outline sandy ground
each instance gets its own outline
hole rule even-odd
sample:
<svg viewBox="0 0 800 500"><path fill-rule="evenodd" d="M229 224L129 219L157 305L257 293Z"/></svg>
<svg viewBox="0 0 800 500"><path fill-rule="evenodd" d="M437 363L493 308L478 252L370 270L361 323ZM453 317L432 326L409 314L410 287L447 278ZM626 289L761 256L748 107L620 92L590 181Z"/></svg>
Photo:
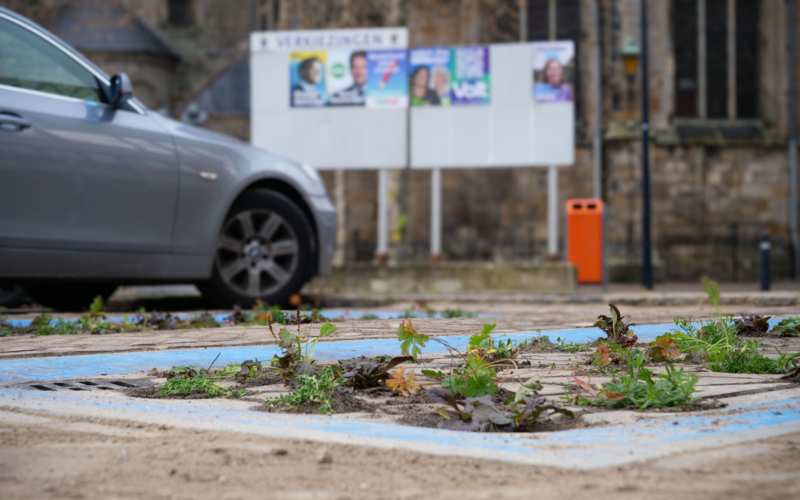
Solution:
<svg viewBox="0 0 800 500"><path fill-rule="evenodd" d="M231 432L191 430L126 421L44 415L0 409L0 497L4 499L47 498L107 499L111 498L236 499L251 497L283 499L359 499L570 498L589 497L601 499L668 498L728 499L733 498L786 499L800 496L800 434L688 453L626 466L583 472L474 459L441 457L363 447L280 440ZM18 337L0 338L0 359L170 349L185 347L271 344L264 327L227 327L216 329L134 333L102 336ZM565 329L587 326L608 309L600 304L567 304L555 305L430 303L436 310L457 306L472 313L492 312L505 316L497 319L414 319L418 331L442 336L477 332L484 323L497 322L499 332ZM624 306L626 319L643 324L669 322L682 317L706 318L714 314L710 305L669 307ZM394 338L398 320L338 322L336 338L343 339ZM745 311L777 316L797 316L800 307L748 307ZM380 309L404 310L412 304L402 303ZM738 306L725 306L723 314L739 313ZM331 463L319 463L327 451Z"/></svg>
<svg viewBox="0 0 800 500"><path fill-rule="evenodd" d="M13 412L0 412L0 490L4 499L74 498L83 499L141 498L174 499L240 499L250 497L284 499L400 499L423 498L452 499L475 498L608 498L779 499L796 498L800 493L800 476L796 472L800 455L800 434L697 452L616 468L577 472L472 459L439 457L350 446L327 445L298 441L282 441L234 433L195 431L85 419L64 419ZM332 463L319 463L326 451L330 453Z"/></svg>

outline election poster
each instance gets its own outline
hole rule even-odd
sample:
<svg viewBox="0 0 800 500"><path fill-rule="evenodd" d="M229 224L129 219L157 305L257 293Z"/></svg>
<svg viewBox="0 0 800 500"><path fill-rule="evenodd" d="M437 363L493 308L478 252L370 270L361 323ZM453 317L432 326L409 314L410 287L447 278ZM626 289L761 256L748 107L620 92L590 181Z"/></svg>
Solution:
<svg viewBox="0 0 800 500"><path fill-rule="evenodd" d="M322 51L290 53L290 99L292 107L321 107L327 104L326 82L325 78L326 70L326 52Z"/></svg>
<svg viewBox="0 0 800 500"><path fill-rule="evenodd" d="M575 54L574 41L555 41L553 42L543 42L534 44L532 67L533 71L533 99L540 103L570 102L574 100Z"/></svg>
<svg viewBox="0 0 800 500"><path fill-rule="evenodd" d="M370 108L395 108L408 106L407 50L379 50L366 52L367 62L366 106Z"/></svg>
<svg viewBox="0 0 800 500"><path fill-rule="evenodd" d="M327 54L328 77L327 88L329 96L328 106L364 106L367 77L367 51L339 50L329 50Z"/></svg>
<svg viewBox="0 0 800 500"><path fill-rule="evenodd" d="M485 105L490 103L490 59L488 46L472 46L468 47L456 47L452 49L451 58L452 105Z"/></svg>
<svg viewBox="0 0 800 500"><path fill-rule="evenodd" d="M410 51L409 62L410 79L409 84L410 102L412 106L449 106L451 102L451 49L447 47L434 47L413 49Z"/></svg>

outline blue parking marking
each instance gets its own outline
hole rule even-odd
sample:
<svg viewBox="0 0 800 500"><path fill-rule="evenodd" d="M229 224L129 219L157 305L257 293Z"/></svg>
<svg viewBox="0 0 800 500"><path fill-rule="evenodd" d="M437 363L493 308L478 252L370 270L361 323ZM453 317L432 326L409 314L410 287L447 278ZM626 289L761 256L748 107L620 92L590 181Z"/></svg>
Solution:
<svg viewBox="0 0 800 500"><path fill-rule="evenodd" d="M551 466L590 469L640 460L662 448L678 445L695 447L700 439L710 446L727 438L730 442L741 442L754 439L773 428L776 434L798 432L800 419L800 397L715 411L713 415L681 416L676 426L671 419L630 422L623 426L566 430L561 432L536 434L535 439L514 439L507 435L480 434L359 421L340 420L322 416L268 414L242 409L219 408L171 401L169 405L138 400L103 397L84 398L77 394L10 389L0 389L0 399L13 406L31 402L57 409L66 405L101 416L105 410L164 418L188 427L238 431L286 439L306 438L345 443L354 438L373 446L393 446L403 445L425 451L442 450L446 453L515 460Z"/></svg>
<svg viewBox="0 0 800 500"><path fill-rule="evenodd" d="M164 369L180 365L209 365L216 355L221 353L216 366L252 359L267 360L281 352L276 345L217 348L216 347L176 350L20 359L0 361L0 383L22 382L36 380L50 380L98 376L102 374L115 375L146 370L153 368ZM319 342L314 357L319 360L334 360L351 358L359 356L400 355L397 339L372 339L364 340ZM605 336L598 328L581 329L514 333L497 335L501 339L510 339L516 343L546 335L554 343L560 338L563 342L585 343ZM641 341L650 341L674 328L674 324L635 326L634 331ZM470 335L441 337L444 342L458 350L466 351ZM422 352L429 354L447 354L447 348L438 342L430 341ZM265 326L264 328L265 336L269 335Z"/></svg>

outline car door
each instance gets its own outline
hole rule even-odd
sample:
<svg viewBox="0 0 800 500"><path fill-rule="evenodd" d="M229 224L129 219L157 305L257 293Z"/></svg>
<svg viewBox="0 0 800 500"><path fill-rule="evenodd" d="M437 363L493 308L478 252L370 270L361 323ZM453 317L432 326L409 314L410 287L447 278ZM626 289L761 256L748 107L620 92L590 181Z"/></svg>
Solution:
<svg viewBox="0 0 800 500"><path fill-rule="evenodd" d="M174 143L170 134L135 101L116 111L107 104L107 78L64 48L47 34L14 19L0 15L0 247L138 253L170 253L178 192L178 169Z"/></svg>

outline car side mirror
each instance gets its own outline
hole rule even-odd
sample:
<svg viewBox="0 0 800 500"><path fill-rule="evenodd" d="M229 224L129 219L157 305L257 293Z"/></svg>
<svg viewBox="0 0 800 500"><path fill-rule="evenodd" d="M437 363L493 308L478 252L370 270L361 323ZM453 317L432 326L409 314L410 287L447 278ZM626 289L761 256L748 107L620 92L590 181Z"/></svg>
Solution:
<svg viewBox="0 0 800 500"><path fill-rule="evenodd" d="M118 73L111 78L110 89L111 98L110 101L111 106L115 109L122 108L133 96L133 91L132 84L129 77L124 73Z"/></svg>

